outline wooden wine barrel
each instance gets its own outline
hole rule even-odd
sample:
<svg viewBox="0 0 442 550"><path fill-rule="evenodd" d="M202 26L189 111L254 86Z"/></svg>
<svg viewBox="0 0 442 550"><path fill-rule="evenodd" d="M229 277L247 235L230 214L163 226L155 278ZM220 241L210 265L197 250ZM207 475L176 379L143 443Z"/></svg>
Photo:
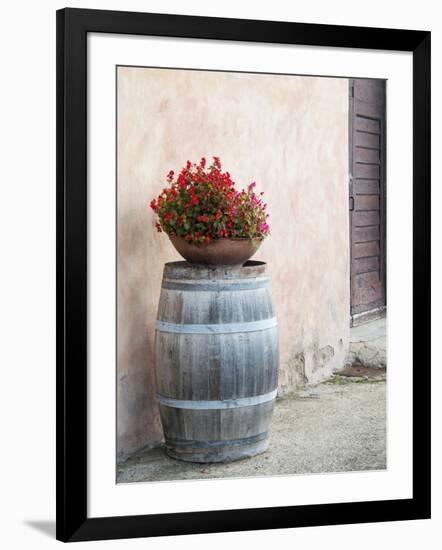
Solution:
<svg viewBox="0 0 442 550"><path fill-rule="evenodd" d="M158 311L155 340L155 357L158 399L166 444L166 452L172 457L191 462L225 462L259 454L267 449L273 409L276 396L279 358L277 324L271 297L270 281L263 262L250 261L241 267L205 267L182 262L173 262L165 265Z"/></svg>

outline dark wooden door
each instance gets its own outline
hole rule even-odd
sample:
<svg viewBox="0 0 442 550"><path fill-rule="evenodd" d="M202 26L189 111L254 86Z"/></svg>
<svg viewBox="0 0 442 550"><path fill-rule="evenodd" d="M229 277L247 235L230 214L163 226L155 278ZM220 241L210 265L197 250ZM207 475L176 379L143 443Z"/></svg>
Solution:
<svg viewBox="0 0 442 550"><path fill-rule="evenodd" d="M351 296L350 304L352 325L383 315L385 311L386 301L386 225L385 221L386 205L385 183L386 169L386 142L385 138L386 128L386 84L385 80L361 79L352 79L349 83L350 108L349 125L349 196L351 272L350 276Z"/></svg>

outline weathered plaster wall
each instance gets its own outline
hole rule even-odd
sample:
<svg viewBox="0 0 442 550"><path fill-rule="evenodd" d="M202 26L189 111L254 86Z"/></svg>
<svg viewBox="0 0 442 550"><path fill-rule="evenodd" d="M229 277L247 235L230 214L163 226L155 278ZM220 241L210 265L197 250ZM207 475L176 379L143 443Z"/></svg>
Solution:
<svg viewBox="0 0 442 550"><path fill-rule="evenodd" d="M268 262L273 283L273 294L279 322L281 359L279 383L280 394L290 393L298 384L320 380L342 365L348 349L349 325L349 290L347 157L348 125L347 80L341 79L128 68L118 68L118 450L120 459L141 446L160 442L162 434L156 401L152 351L156 311L164 262L180 259L165 235L156 233L148 203L164 187L165 175L170 169L178 170L188 160L196 161L202 156L219 156L240 187L256 180L258 190L264 190L269 206L271 235L263 244L255 258Z"/></svg>

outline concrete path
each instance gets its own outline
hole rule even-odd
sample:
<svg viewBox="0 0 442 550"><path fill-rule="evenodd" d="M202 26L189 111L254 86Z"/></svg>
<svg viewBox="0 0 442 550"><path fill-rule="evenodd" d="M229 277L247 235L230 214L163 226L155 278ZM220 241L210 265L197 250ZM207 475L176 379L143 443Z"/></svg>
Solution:
<svg viewBox="0 0 442 550"><path fill-rule="evenodd" d="M195 464L178 461L167 457L163 448L138 452L118 468L117 479L119 483L151 481L220 478L370 470L386 469L386 382L383 374L376 377L354 378L336 376L329 381L300 391L292 398L278 399L274 413L272 433L269 449L261 455L226 464Z"/></svg>

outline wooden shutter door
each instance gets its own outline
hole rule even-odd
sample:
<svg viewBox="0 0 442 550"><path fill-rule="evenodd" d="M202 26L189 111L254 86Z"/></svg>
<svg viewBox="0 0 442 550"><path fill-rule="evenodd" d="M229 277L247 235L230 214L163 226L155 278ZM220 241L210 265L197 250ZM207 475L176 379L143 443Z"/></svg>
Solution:
<svg viewBox="0 0 442 550"><path fill-rule="evenodd" d="M349 200L350 220L351 298L350 302L352 325L380 316L385 312L386 300L386 249L385 236L386 232L385 215L386 210L385 183L385 166L386 158L385 135L386 84L384 80L354 79L349 81L349 106L350 110L349 123L349 159L350 163Z"/></svg>

